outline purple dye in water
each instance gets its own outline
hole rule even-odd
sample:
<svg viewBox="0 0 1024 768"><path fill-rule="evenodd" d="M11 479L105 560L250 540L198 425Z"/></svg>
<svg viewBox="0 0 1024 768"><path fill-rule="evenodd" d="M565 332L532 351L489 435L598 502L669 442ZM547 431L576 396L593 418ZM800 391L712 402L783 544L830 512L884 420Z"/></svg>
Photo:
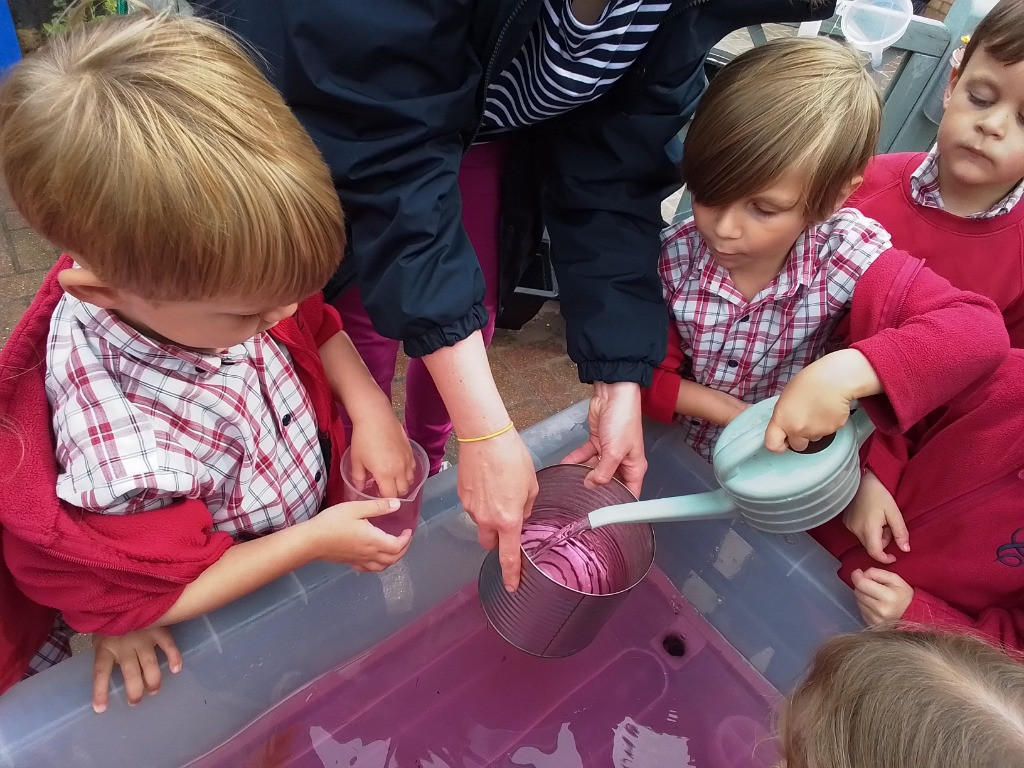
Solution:
<svg viewBox="0 0 1024 768"><path fill-rule="evenodd" d="M535 508L533 516L524 523L521 539L522 547L536 567L551 579L570 588L589 594L611 594L630 587L629 573L630 568L613 533L606 528L590 529L588 520L570 511L557 508Z"/></svg>
<svg viewBox="0 0 1024 768"><path fill-rule="evenodd" d="M360 657L328 673L287 698L219 748L192 764L193 768L260 766L267 768L377 768L486 766L548 768L675 766L687 768L770 768L776 759L771 710L781 697L681 597L670 581L657 568L631 592L590 648L565 659L539 659L511 648L487 626L474 586L467 588Z"/></svg>

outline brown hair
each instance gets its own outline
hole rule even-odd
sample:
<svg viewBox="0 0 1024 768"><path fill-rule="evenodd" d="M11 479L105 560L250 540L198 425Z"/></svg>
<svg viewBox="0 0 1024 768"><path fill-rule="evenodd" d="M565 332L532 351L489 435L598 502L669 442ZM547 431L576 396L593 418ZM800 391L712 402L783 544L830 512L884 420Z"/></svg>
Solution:
<svg viewBox="0 0 1024 768"><path fill-rule="evenodd" d="M742 54L716 74L700 103L686 137L682 167L684 180L695 202L710 206L726 205L768 187L793 168L806 169L805 202L807 221L821 222L833 213L845 185L865 167L877 144L881 115L881 98L857 54L844 45L822 38L791 38L772 41Z"/></svg>
<svg viewBox="0 0 1024 768"><path fill-rule="evenodd" d="M985 16L971 35L962 57L959 70L962 73L973 54L979 47L1003 65L1012 65L1024 61L1024 0L1000 0Z"/></svg>
<svg viewBox="0 0 1024 768"><path fill-rule="evenodd" d="M223 296L257 296L292 301L318 291L337 267L345 242L342 212L328 169L316 148L283 101L238 44L218 26L199 19L144 12L77 26L13 67L0 88L0 168L17 208L33 228L59 247L77 255L107 284L155 300L199 300Z"/></svg>
<svg viewBox="0 0 1024 768"><path fill-rule="evenodd" d="M783 716L781 742L787 768L1017 768L1024 766L1024 668L1018 660L978 639L964 635L885 629L833 637L817 652L807 678L790 698Z"/></svg>

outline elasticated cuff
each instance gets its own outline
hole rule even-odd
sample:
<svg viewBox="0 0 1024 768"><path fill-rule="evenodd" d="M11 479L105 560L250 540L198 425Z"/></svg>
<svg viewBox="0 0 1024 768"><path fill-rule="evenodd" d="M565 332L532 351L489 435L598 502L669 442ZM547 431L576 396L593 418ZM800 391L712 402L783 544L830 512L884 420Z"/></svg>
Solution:
<svg viewBox="0 0 1024 768"><path fill-rule="evenodd" d="M488 310L481 304L475 304L468 314L454 322L443 326L437 326L422 334L403 339L404 350L407 355L414 358L419 358L437 351L445 347L450 347L467 338L476 331L482 329L486 326L489 316Z"/></svg>
<svg viewBox="0 0 1024 768"><path fill-rule="evenodd" d="M582 383L590 384L598 381L607 383L626 382L636 383L643 387L651 387L655 365L639 361L583 361L578 363L579 378Z"/></svg>

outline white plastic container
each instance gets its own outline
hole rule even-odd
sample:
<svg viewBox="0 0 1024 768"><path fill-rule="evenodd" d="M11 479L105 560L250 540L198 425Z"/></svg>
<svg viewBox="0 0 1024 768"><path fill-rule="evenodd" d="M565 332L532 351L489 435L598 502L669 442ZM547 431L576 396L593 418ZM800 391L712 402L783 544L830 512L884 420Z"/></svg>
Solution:
<svg viewBox="0 0 1024 768"><path fill-rule="evenodd" d="M226 607L173 629L185 662L179 675L165 673L161 693L129 709L120 690L114 691L108 711L100 716L91 711L91 654L80 655L15 686L0 699L0 768L115 768L119 767L180 768L237 734L248 723L320 675L362 655L475 580L485 553L478 547L476 529L458 506L454 471L431 478L425 485L421 521L407 557L382 574L356 574L346 567L318 564L309 565ZM742 522L717 520L655 526L659 549L656 562L692 606L779 691L788 691L815 649L828 635L861 627L852 592L836 577L837 562L805 534L781 536L759 532ZM649 422L645 427L649 463L643 498L699 492L715 487L711 468L689 449L678 430ZM523 432L538 467L556 462L585 439L587 403L580 403Z"/></svg>

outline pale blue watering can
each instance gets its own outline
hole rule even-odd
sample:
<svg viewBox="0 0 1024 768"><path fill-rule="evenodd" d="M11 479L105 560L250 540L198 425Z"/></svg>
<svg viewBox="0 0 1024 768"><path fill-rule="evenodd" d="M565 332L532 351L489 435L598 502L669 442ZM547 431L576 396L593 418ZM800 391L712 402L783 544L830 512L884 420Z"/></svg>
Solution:
<svg viewBox="0 0 1024 768"><path fill-rule="evenodd" d="M646 523L724 518L741 516L753 527L772 533L796 533L821 525L842 512L855 495L860 483L859 448L875 428L862 409L858 409L825 447L813 453L771 452L764 447L764 436L778 396L756 403L741 413L723 431L713 453L714 472L721 488L713 492L627 503L595 509L588 517L591 528L617 523Z"/></svg>

